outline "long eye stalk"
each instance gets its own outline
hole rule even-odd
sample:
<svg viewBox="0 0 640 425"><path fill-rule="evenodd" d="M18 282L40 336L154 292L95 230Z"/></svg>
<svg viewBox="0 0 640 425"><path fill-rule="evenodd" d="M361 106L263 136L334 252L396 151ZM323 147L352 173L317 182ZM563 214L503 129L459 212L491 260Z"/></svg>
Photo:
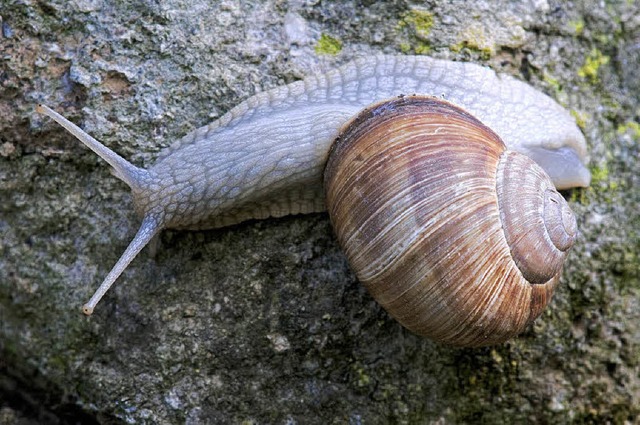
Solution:
<svg viewBox="0 0 640 425"><path fill-rule="evenodd" d="M36 108L37 113L43 114L51 118L68 131L84 144L112 166L116 176L126 183L133 189L138 188L142 181L142 177L147 171L135 166L92 137L77 126L47 106L39 103Z"/></svg>

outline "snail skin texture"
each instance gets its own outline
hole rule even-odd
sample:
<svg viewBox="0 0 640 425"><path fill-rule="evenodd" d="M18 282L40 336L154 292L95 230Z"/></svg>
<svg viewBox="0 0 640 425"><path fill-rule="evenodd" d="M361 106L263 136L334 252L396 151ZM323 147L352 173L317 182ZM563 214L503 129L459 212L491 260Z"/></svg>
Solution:
<svg viewBox="0 0 640 425"><path fill-rule="evenodd" d="M564 198L553 189L588 186L590 178L585 140L569 113L547 96L524 83L481 66L416 56L377 56L358 60L331 71L258 94L232 109L220 119L185 136L162 153L149 169L137 168L43 104L36 107L68 130L111 165L115 175L131 187L136 212L142 217L142 227L83 310L87 316L125 268L148 242L164 228L187 229L217 228L248 220L328 210L338 238L357 276L381 304L408 329L438 341L465 347L499 343L519 333L540 314L558 282L563 261L576 235L576 221Z"/></svg>

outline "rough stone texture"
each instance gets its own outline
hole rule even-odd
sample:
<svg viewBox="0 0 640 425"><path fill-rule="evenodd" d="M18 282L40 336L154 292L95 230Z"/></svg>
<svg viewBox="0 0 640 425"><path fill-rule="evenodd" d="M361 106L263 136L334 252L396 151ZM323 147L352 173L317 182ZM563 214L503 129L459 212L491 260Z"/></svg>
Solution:
<svg viewBox="0 0 640 425"><path fill-rule="evenodd" d="M153 423L526 423L634 423L640 414L640 191L640 103L640 5L633 1L451 1L403 2L346 1L188 2L174 0L125 3L94 0L4 1L0 10L0 423ZM391 319L358 284L338 248L325 214L253 222L209 232L165 232L156 257L143 253L127 270L91 318L82 317L79 309L117 259L138 227L126 186L110 175L107 166L60 128L35 114L34 103L44 101L139 166L151 163L159 150L190 130L209 122L252 94L371 52L427 52L434 56L479 62L529 81L575 112L592 148L593 187L564 193L579 217L581 236L569 259L561 285L550 307L527 333L507 344L485 349L451 349L414 336ZM342 52L326 56L316 43L323 36Z"/></svg>

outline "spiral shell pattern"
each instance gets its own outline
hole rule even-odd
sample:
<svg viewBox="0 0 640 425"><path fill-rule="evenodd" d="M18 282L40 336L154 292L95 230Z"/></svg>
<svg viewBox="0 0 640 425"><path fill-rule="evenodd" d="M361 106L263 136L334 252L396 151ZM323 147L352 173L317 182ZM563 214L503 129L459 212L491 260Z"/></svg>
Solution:
<svg viewBox="0 0 640 425"><path fill-rule="evenodd" d="M325 172L325 189L327 206L338 240L358 278L381 305L405 327L416 333L444 343L460 346L478 346L499 343L523 331L540 313L549 300L558 282L564 259L575 238L576 226L573 214L542 169L526 157L507 150L496 134L464 110L438 98L408 95L377 104L364 110L344 127L332 148Z"/></svg>

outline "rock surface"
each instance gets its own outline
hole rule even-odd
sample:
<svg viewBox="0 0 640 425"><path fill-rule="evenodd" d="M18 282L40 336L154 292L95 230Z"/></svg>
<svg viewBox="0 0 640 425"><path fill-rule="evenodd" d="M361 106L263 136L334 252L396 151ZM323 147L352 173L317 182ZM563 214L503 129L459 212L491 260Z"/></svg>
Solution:
<svg viewBox="0 0 640 425"><path fill-rule="evenodd" d="M0 20L0 423L28 423L443 423L634 423L640 414L640 189L640 78L640 6L637 2L485 1L408 3L404 2L220 1L109 2L96 0L3 2ZM337 246L326 214L267 220L206 232L164 232L155 258L144 252L129 267L91 318L82 317L80 308L118 258L139 226L126 186L110 175L107 165L54 124L34 113L36 102L47 103L138 166L151 164L161 149L191 130L211 121L255 92L293 81L363 54L380 53L416 53L481 63L530 82L574 112L591 146L593 187L564 193L578 217L581 235L568 260L561 285L550 307L526 334L501 346L479 349L456 349L437 345L407 332L379 307L354 278Z"/></svg>

